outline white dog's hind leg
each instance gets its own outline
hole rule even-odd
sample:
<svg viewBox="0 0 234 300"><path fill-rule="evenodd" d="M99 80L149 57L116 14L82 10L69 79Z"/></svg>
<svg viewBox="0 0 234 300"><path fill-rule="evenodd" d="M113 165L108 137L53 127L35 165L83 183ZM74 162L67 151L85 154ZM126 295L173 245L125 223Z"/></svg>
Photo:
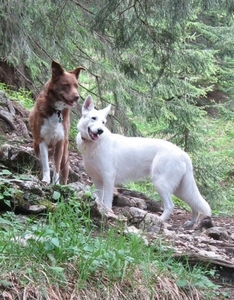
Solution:
<svg viewBox="0 0 234 300"><path fill-rule="evenodd" d="M171 195L164 193L163 193L158 190L157 190L160 196L163 201L164 210L162 215L159 217L163 220L161 221L166 221L170 216L172 213L174 209L174 205L171 199Z"/></svg>
<svg viewBox="0 0 234 300"><path fill-rule="evenodd" d="M185 227L189 227L193 226L196 222L199 216L199 213L198 212L193 210L192 213L192 219L190 221L186 221L184 224Z"/></svg>
<svg viewBox="0 0 234 300"><path fill-rule="evenodd" d="M173 211L174 205L171 198L174 192L179 185L183 177L186 170L186 165L175 155L170 157L170 152L167 156L165 152L164 154L157 157L157 155L153 161L152 168L152 180L155 187L157 191L163 202L164 207L164 211L161 217L162 220L165 221L169 218Z"/></svg>
<svg viewBox="0 0 234 300"><path fill-rule="evenodd" d="M43 140L39 145L41 161L42 163L43 176L42 181L48 184L50 184L50 173L48 157L48 147L47 145Z"/></svg>
<svg viewBox="0 0 234 300"><path fill-rule="evenodd" d="M167 178L165 179L162 177L155 174L153 176L153 183L159 195L163 202L164 209L163 213L160 218L164 221L165 221L169 218L172 213L174 209L174 205L171 198L172 194L169 188L170 186L168 185L169 181L169 179L167 182Z"/></svg>

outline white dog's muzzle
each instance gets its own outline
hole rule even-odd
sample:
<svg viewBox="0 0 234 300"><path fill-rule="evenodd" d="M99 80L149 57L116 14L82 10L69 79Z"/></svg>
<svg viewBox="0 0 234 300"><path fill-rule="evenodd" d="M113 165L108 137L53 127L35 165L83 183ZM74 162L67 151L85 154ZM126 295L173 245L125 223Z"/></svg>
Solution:
<svg viewBox="0 0 234 300"><path fill-rule="evenodd" d="M96 133L91 130L89 126L88 128L88 133L91 139L93 140L97 140L99 136L100 135L104 132L103 129L97 129L97 132Z"/></svg>

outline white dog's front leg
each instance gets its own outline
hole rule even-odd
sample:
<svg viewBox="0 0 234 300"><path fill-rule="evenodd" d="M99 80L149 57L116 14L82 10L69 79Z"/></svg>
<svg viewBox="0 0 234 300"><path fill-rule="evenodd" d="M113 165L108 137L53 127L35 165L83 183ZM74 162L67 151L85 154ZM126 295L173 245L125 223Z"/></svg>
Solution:
<svg viewBox="0 0 234 300"><path fill-rule="evenodd" d="M109 178L108 179L104 181L103 186L102 202L107 208L112 209L113 196L114 186L114 180L115 179Z"/></svg>
<svg viewBox="0 0 234 300"><path fill-rule="evenodd" d="M42 165L43 176L42 181L48 184L50 184L50 173L48 157L48 148L47 144L44 141L39 144L40 154Z"/></svg>
<svg viewBox="0 0 234 300"><path fill-rule="evenodd" d="M102 204L103 204L103 183L98 181L93 180L93 181L95 188L95 193L97 197L99 202Z"/></svg>

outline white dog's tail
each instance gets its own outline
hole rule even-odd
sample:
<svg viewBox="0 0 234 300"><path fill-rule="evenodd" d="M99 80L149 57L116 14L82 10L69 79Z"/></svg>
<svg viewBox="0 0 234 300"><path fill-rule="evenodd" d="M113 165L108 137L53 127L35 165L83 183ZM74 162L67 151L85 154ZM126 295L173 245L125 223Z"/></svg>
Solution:
<svg viewBox="0 0 234 300"><path fill-rule="evenodd" d="M188 165L190 166L187 166L187 170L183 177L183 178L179 186L174 194L176 196L187 203L192 209L195 212L201 213L207 216L211 216L211 209L209 205L200 193L196 184L193 173L192 165Z"/></svg>

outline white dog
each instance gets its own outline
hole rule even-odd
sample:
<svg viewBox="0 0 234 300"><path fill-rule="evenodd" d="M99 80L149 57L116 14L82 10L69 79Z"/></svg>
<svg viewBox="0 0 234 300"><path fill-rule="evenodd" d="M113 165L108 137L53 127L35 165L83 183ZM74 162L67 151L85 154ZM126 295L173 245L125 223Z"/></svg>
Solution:
<svg viewBox="0 0 234 300"><path fill-rule="evenodd" d="M77 127L79 131L76 140L79 149L82 154L85 168L94 183L97 196L100 202L110 210L112 207L114 185L123 183L127 181L135 181L151 175L153 183L158 193L163 201L164 209L161 219L164 221L168 219L173 211L174 206L171 198L172 194L186 202L192 208L192 219L184 224L191 227L197 220L200 212L207 216L211 216L211 210L209 205L201 195L195 182L193 172L193 168L191 160L185 152L175 145L167 141L159 139L134 137L127 137L117 134L113 134L105 127L106 119L111 107L110 105L101 110L95 110L92 98L89 94L84 103L82 109L82 116L78 123Z"/></svg>

